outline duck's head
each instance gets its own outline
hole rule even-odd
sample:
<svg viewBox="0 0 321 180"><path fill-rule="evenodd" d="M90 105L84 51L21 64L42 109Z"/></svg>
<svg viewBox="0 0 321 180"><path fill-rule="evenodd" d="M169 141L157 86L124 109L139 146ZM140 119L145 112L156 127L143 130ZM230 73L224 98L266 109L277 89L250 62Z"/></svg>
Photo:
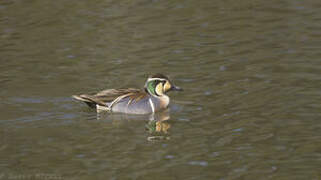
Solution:
<svg viewBox="0 0 321 180"><path fill-rule="evenodd" d="M152 95L157 96L162 96L166 94L168 92L172 90L175 91L182 91L183 89L179 87L174 85L169 79L168 77L162 74L156 74L151 76L146 80L145 87L144 87L147 92Z"/></svg>

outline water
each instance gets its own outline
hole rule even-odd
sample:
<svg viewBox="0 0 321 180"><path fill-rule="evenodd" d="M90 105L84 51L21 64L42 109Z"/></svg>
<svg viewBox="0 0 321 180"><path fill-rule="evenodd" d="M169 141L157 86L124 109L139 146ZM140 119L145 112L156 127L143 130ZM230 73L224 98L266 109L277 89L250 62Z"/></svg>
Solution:
<svg viewBox="0 0 321 180"><path fill-rule="evenodd" d="M0 179L185 179L321 179L321 110L321 63L320 2L291 0L271 1L163 1L159 0L117 1L40 1L5 0L0 2L0 98ZM173 81L186 90L181 93L171 93L171 106L169 111L157 114L156 117L100 114L71 99L72 94L93 92L107 88L126 87L142 87L148 75L156 72L161 72L170 76Z"/></svg>

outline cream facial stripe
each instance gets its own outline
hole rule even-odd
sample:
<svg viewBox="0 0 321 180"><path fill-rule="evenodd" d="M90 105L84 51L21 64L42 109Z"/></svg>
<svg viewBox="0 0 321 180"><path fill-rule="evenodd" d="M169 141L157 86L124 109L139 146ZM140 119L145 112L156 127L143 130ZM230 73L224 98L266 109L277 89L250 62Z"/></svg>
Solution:
<svg viewBox="0 0 321 180"><path fill-rule="evenodd" d="M154 104L153 103L151 99L152 98L149 98L149 102L153 113L155 112Z"/></svg>
<svg viewBox="0 0 321 180"><path fill-rule="evenodd" d="M158 80L163 81L167 79L159 78L148 78L148 81Z"/></svg>
<svg viewBox="0 0 321 180"><path fill-rule="evenodd" d="M167 92L171 87L171 85L167 80L163 88L164 90L162 91Z"/></svg>
<svg viewBox="0 0 321 180"><path fill-rule="evenodd" d="M163 94L163 87L161 83L160 83L156 86L155 90L158 95L162 96Z"/></svg>

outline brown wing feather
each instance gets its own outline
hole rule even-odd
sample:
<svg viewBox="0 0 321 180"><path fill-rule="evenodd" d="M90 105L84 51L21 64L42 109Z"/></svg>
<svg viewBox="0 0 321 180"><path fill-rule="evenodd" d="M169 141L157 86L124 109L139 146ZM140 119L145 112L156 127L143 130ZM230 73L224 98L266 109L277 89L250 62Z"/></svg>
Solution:
<svg viewBox="0 0 321 180"><path fill-rule="evenodd" d="M143 91L139 91L141 92L133 93L129 95L131 102L133 101L136 102L146 97L147 95L147 93Z"/></svg>
<svg viewBox="0 0 321 180"><path fill-rule="evenodd" d="M91 95L84 94L80 95L76 96L78 95L73 96L75 99L80 100L86 103L90 106L92 107L93 105L98 104L104 106L106 106L107 103L111 103L113 101L117 98L121 96L123 96L122 98L128 97L129 95L130 99L130 102L135 101L137 101L148 95L143 91L139 89L129 88L127 89L109 89L98 92L97 94Z"/></svg>

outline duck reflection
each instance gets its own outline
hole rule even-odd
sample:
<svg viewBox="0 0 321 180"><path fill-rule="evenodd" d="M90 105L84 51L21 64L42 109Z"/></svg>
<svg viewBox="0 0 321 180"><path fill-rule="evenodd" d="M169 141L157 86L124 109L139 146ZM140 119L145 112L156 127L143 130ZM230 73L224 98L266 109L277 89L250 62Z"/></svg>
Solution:
<svg viewBox="0 0 321 180"><path fill-rule="evenodd" d="M137 122L142 120L146 121L145 126L146 132L148 133L147 138L148 141L153 141L168 140L170 139L170 135L169 131L171 127L171 124L169 123L170 117L169 109L167 109L167 110L148 115L135 115L116 113L97 113L97 120L104 121L108 121L112 123L113 125L118 127L125 124L126 122L129 123L133 122L133 121Z"/></svg>
<svg viewBox="0 0 321 180"><path fill-rule="evenodd" d="M151 119L145 126L147 131L148 131L149 135L147 138L148 141L154 141L165 140L169 140L170 138L169 134L170 136L169 129L171 128L171 124L169 122L170 117L169 114L169 110L153 115L155 119Z"/></svg>

